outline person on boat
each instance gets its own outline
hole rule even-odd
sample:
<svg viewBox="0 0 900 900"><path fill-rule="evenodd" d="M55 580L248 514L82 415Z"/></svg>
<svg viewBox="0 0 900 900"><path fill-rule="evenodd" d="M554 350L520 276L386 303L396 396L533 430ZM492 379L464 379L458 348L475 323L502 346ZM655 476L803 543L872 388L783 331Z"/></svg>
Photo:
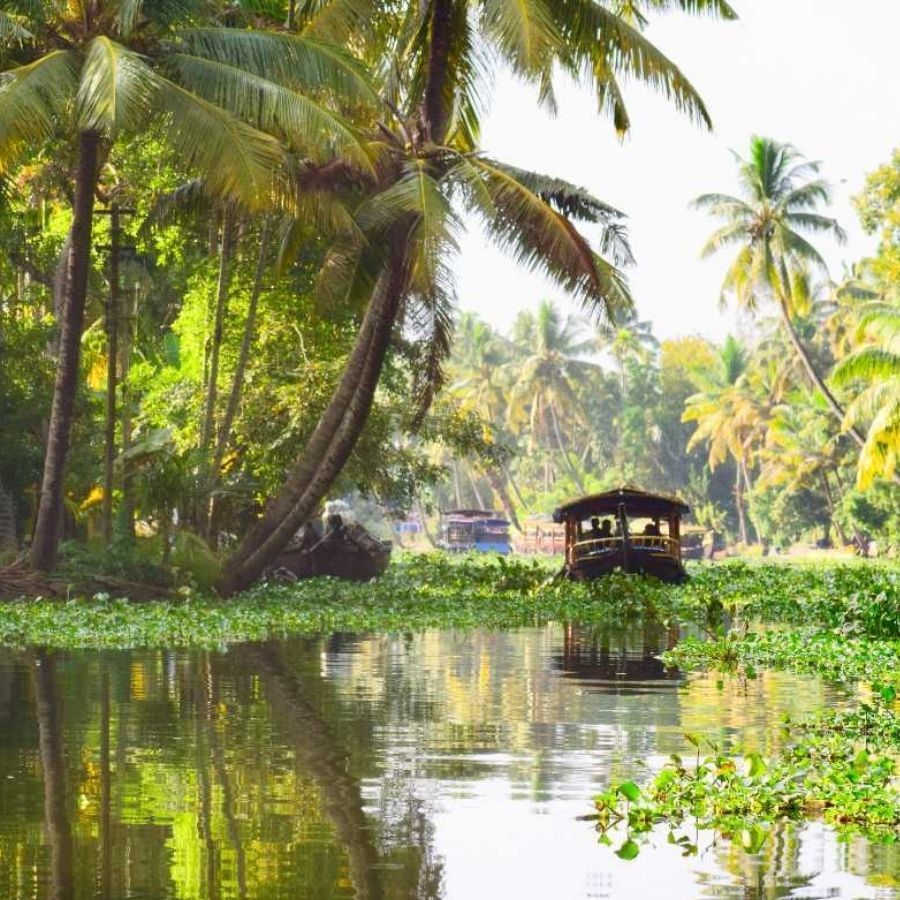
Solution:
<svg viewBox="0 0 900 900"><path fill-rule="evenodd" d="M643 536L652 538L661 536L661 532L659 522L659 520L655 520L651 522L648 522L643 531ZM650 546L656 546L661 542L655 541L649 541L646 543Z"/></svg>
<svg viewBox="0 0 900 900"><path fill-rule="evenodd" d="M604 519L601 525L598 517L591 518L591 538L597 540L610 538L612 535L612 526L609 519Z"/></svg>

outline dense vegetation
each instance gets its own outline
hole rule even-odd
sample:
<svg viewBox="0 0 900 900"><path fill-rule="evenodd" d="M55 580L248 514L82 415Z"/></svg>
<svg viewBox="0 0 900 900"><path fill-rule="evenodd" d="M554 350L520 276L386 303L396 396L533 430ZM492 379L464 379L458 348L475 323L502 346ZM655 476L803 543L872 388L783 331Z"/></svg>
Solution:
<svg viewBox="0 0 900 900"><path fill-rule="evenodd" d="M778 321L759 320L756 336L717 347L697 338L658 344L634 310L622 270L632 262L622 213L573 184L488 158L478 150L486 77L500 65L515 71L552 108L554 70L579 75L621 134L631 125L622 84L631 79L659 92L703 128L711 123L702 100L682 70L644 36L652 16L669 10L734 18L722 1L521 3L480 0L265 2L10 2L0 8L0 549L6 559L26 549L34 569L56 568L62 539L71 541L66 567L90 545L131 574L196 564L224 595L251 583L328 496L352 494L379 516L401 516L449 502L504 506L515 521L546 510L562 495L629 480L687 494L701 525L734 542L783 545L799 538L894 545L900 525L897 479L897 157L872 175L858 203L864 226L883 237L880 251L835 284L814 245L818 233L842 234L825 212L829 187L790 146L756 138L739 170L739 196L709 194L697 203L721 222L707 250L737 250L722 293L752 313L777 310ZM543 304L502 337L474 317L456 315L452 265L463 215L483 221L487 234L525 266L545 273L573 299L584 319Z"/></svg>
<svg viewBox="0 0 900 900"><path fill-rule="evenodd" d="M473 314L460 319L452 361L450 395L489 423L494 440L512 452L504 464L452 460L453 479L436 491L440 504L480 505L495 493L509 511L545 512L565 497L630 482L684 495L691 503L696 521L728 541L785 548L798 540L865 547L867 538L877 538L883 552L896 548L900 535L900 495L895 475L900 415L897 391L898 312L897 219L900 196L900 156L872 175L857 203L864 226L884 237L877 257L862 261L839 281L831 280L811 239L819 232L843 235L837 223L819 212L828 197L828 186L818 175L818 166L802 159L791 147L756 138L739 169L740 197L711 193L696 203L725 223L710 238L703 253L736 252L723 285L722 302L734 301L756 319L755 333L717 345L697 336L658 342L649 323L630 314L599 328L548 303L520 315L509 335L500 334Z"/></svg>
<svg viewBox="0 0 900 900"><path fill-rule="evenodd" d="M132 604L113 595L77 596L62 602L48 599L26 600L0 605L0 643L60 647L115 647L216 646L294 633L321 634L336 631L403 631L434 627L480 627L505 628L560 620L617 626L651 619L666 625L693 625L713 635L730 623L747 621L796 626L819 621L816 630L835 642L828 649L850 666L848 649L864 636L881 669L898 660L900 631L899 574L892 566L869 564L795 565L733 562L693 568L691 580L680 586L666 585L653 579L616 574L595 583L581 584L553 578L557 567L545 562L439 554L410 555L393 564L380 580L359 584L324 578L289 584L263 583L230 601L185 590L177 600ZM804 641L800 653L817 658L816 641ZM848 677L863 677L863 670L854 670Z"/></svg>

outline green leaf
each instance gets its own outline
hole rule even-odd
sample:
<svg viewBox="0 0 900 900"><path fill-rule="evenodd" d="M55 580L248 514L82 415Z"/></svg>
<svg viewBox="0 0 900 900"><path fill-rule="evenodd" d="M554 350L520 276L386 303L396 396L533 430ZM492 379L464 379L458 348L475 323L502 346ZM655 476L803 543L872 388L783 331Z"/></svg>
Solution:
<svg viewBox="0 0 900 900"><path fill-rule="evenodd" d="M758 825L754 824L746 828L742 829L740 834L742 847L749 853L757 853L761 848L766 838L766 832Z"/></svg>
<svg viewBox="0 0 900 900"><path fill-rule="evenodd" d="M760 754L755 752L747 755L745 758L748 764L748 775L752 778L757 778L766 772L768 768L767 764Z"/></svg>
<svg viewBox="0 0 900 900"><path fill-rule="evenodd" d="M638 844L634 841L630 839L625 841L619 849L615 851L617 856L622 859L628 861L633 860L639 855L640 849Z"/></svg>
<svg viewBox="0 0 900 900"><path fill-rule="evenodd" d="M631 802L637 802L640 797L640 790L631 780L618 784L617 791L627 798Z"/></svg>

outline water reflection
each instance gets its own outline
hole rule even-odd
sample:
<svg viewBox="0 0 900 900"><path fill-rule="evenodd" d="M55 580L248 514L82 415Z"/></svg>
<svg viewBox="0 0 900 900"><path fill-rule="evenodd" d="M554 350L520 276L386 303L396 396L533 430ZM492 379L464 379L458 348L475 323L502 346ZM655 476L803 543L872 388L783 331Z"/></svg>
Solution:
<svg viewBox="0 0 900 900"><path fill-rule="evenodd" d="M842 694L815 680L768 672L744 685L666 671L656 656L677 636L654 626L615 634L566 625L504 632L429 632L412 635L349 635L242 646L225 653L149 652L98 654L0 653L0 898L363 898L575 898L900 897L898 849L840 841L824 826L781 827L756 857L721 842L688 861L663 842L629 865L598 846L590 826L578 820L593 793L615 778L639 777L684 747L683 730L699 731L727 744L771 752L784 738L781 720L842 701Z"/></svg>

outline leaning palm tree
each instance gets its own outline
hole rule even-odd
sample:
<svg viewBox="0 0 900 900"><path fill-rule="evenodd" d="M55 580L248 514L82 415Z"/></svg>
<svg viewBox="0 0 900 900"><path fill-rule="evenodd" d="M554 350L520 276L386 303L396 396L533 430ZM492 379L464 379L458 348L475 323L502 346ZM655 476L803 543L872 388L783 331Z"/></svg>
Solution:
<svg viewBox="0 0 900 900"><path fill-rule="evenodd" d="M50 568L55 561L65 468L79 368L79 348L87 289L96 191L102 162L119 138L157 124L186 164L201 172L210 190L258 207L269 195L286 146L295 146L314 159L342 153L365 166L366 155L353 130L314 96L323 91L338 91L360 97L371 93L358 65L343 51L301 36L227 27L215 18L218 6L198 0L159 3L136 0L4 0L0 13L0 174L8 171L24 154L48 141L69 142L75 152L73 214L66 252L61 303L58 371L50 419L45 466L30 562L38 568Z"/></svg>
<svg viewBox="0 0 900 900"><path fill-rule="evenodd" d="M859 456L857 472L858 486L864 490L878 477L895 480L900 458L900 309L895 305L881 304L862 317L859 328L869 341L840 362L833 373L833 380L840 385L861 385L865 386L847 408L847 424L858 424L867 428L865 443Z"/></svg>
<svg viewBox="0 0 900 900"><path fill-rule="evenodd" d="M479 94L484 68L499 60L537 88L541 99L552 106L552 78L555 66L585 78L621 132L629 122L619 81L631 77L658 90L700 123L710 124L707 111L689 80L642 34L643 23L594 0L515 0L411 0L407 3L328 1L306 5L315 15L308 23L295 19L296 27L317 31L324 19L331 23L359 16L360 7L371 12L355 39L382 74L387 115L372 138L379 157L375 178L361 178L347 165L309 171L309 186L316 191L364 189L357 202L355 227L338 238L327 256L321 282L329 299L367 304L355 346L342 377L305 448L291 469L282 490L228 561L218 588L228 594L255 580L325 496L349 456L365 424L396 322L412 321L432 351L421 365L416 387L419 420L441 382L442 360L449 353L453 278L449 266L459 226L453 204L455 198L483 220L490 237L530 269L543 269L561 288L602 317L612 309L631 305L615 263L629 259L620 213L561 180L519 170L478 154ZM630 7L674 8L733 17L728 5L714 0L653 0ZM574 224L587 221L603 225L599 255L585 240Z"/></svg>
<svg viewBox="0 0 900 900"><path fill-rule="evenodd" d="M701 253L704 257L735 246L738 251L726 274L722 289L723 302L733 295L741 307L754 313L763 302L772 301L777 305L785 332L813 387L820 391L833 414L843 422L844 411L818 371L796 328L795 317L808 311L811 300L808 288L810 267L827 274L825 260L805 235L828 234L841 241L846 238L835 220L817 213L817 208L831 199L828 183L818 177L819 164L805 160L793 147L767 138L753 137L748 159L737 156L741 196L704 194L694 202L695 207L706 211L725 223L708 240ZM850 433L861 446L864 441L860 434L852 428Z"/></svg>

